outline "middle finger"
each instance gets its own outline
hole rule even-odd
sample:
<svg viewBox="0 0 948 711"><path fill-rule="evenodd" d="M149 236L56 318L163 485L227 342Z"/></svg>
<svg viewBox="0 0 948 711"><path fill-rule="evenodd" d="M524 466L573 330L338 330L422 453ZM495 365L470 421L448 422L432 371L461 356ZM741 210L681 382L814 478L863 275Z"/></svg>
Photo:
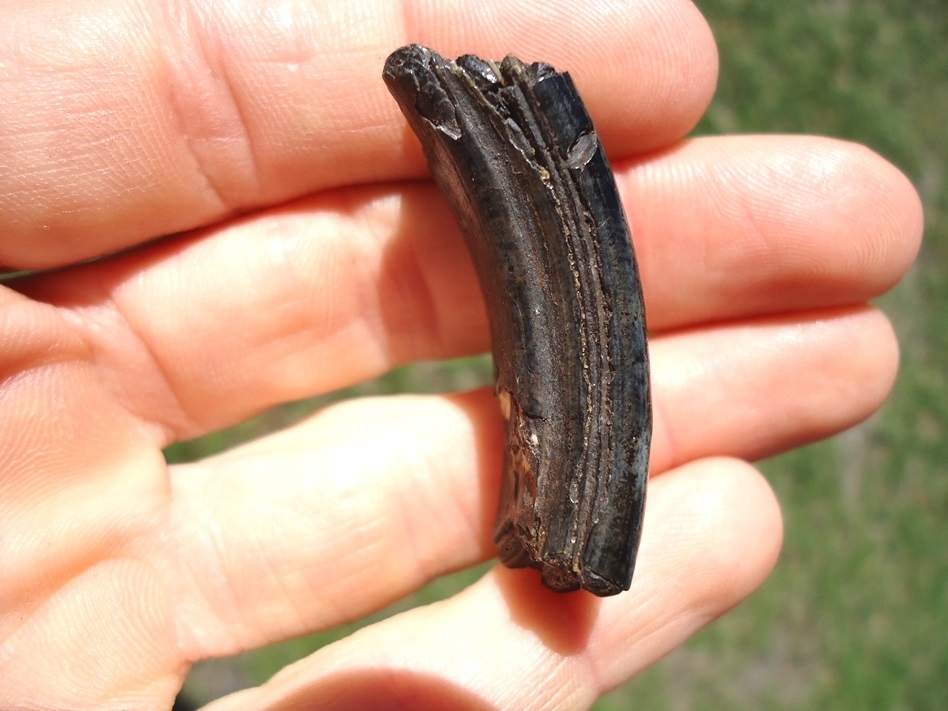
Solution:
<svg viewBox="0 0 948 711"><path fill-rule="evenodd" d="M169 437L190 437L232 423L273 404L349 385L413 360L450 357L484 350L489 346L487 322L473 268L449 210L427 182L336 191L268 213L75 270L68 279L44 276L25 286L27 293L73 310L73 321L93 346L113 392L144 419L162 424ZM908 180L881 158L859 147L825 138L745 138L701 139L641 163L616 166L638 253L651 332L697 327L710 322L862 302L884 291L904 273L915 253L920 225L918 204Z"/></svg>

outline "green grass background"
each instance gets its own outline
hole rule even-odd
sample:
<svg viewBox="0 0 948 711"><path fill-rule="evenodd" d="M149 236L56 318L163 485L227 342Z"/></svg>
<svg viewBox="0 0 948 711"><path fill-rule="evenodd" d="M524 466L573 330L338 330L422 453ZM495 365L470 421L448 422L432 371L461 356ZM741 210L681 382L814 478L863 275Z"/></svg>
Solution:
<svg viewBox="0 0 948 711"><path fill-rule="evenodd" d="M778 568L759 592L666 659L597 703L596 710L809 709L948 710L948 437L948 177L948 1L832 0L779 3L768 0L708 0L698 3L712 25L721 51L721 76L716 99L695 135L742 132L820 133L864 142L905 170L921 194L926 208L926 240L917 265L902 284L878 302L894 322L902 347L902 367L894 393L882 411L866 423L835 438L761 463L783 506L787 537ZM238 427L168 449L168 460L179 461L203 456L287 424L338 397L407 391L427 392L472 387L490 379L490 362L484 356L444 364L422 363L343 393L284 407ZM284 665L356 629L354 625L268 647L233 658L198 664L188 681L185 693L200 703L234 688L261 683ZM443 579L361 624L452 594L482 574L484 567Z"/></svg>

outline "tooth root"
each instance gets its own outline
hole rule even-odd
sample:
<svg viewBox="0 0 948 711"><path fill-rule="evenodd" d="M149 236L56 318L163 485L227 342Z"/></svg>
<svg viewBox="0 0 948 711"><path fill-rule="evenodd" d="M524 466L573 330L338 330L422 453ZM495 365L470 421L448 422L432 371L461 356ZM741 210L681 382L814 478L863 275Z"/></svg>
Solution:
<svg viewBox="0 0 948 711"><path fill-rule="evenodd" d="M498 397L506 422L505 466L494 536L501 559L508 567L536 567L548 587L560 591L584 589L604 597L629 588L641 533L648 469L651 413L644 305L630 235L610 166L585 108L569 76L541 63L526 65L511 55L499 63L466 56L450 62L425 47L411 44L392 53L382 75L422 145L437 183L456 213L478 273L490 320Z"/></svg>

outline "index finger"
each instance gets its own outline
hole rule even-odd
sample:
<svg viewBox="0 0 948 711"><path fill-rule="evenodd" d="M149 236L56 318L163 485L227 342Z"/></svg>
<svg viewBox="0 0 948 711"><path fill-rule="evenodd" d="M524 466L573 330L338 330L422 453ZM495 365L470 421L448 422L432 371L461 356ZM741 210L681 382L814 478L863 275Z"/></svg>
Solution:
<svg viewBox="0 0 948 711"><path fill-rule="evenodd" d="M468 52L499 58L512 51L526 61L543 60L570 72L584 96L608 150L615 156L649 150L679 139L696 123L711 97L718 65L711 33L691 2L638 3L628 7L579 5L557 0L535 4L494 1L433 6L385 1L193 3L164 0L87 0L77 3L13 3L0 9L0 56L13 58L0 66L0 203L0 265L10 268L49 268L109 253L159 236L213 223L230 215L330 187L422 175L425 170L421 155L379 76L388 52L407 42L426 43L449 57Z"/></svg>

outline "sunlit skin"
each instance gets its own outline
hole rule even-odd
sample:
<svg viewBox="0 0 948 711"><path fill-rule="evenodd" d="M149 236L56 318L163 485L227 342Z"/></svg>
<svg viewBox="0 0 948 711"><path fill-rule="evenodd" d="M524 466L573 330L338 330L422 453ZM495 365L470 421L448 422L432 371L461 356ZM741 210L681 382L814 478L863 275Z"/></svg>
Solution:
<svg viewBox="0 0 948 711"><path fill-rule="evenodd" d="M718 68L713 37L691 2L475 4L431 8L393 2L170 2L14 0L0 9L0 262L7 270L62 268L0 286L0 708L168 709L192 664L360 618L441 575L493 557L490 535L502 462L502 417L491 392L358 400L335 406L290 429L196 464L168 467L161 448L237 422L272 405L359 382L407 362L481 352L490 347L484 305L464 243L379 72L388 52L411 41L445 54L540 59L571 72L610 154L633 233L650 321L655 430L645 531L633 588L609 600L547 592L533 572L496 569L456 597L391 618L319 651L257 688L215 702L210 709L359 708L580 709L666 654L752 592L776 564L782 529L778 502L749 461L833 434L868 417L885 399L897 371L898 348L886 317L867 303L905 275L918 249L923 220L916 192L901 173L867 148L827 138L762 136L684 139L711 100Z"/></svg>

